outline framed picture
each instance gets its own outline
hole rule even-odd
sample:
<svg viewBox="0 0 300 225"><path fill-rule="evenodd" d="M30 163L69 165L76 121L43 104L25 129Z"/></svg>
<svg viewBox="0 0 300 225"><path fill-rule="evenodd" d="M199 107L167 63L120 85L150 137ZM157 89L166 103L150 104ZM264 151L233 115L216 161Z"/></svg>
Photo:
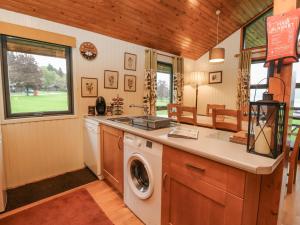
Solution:
<svg viewBox="0 0 300 225"><path fill-rule="evenodd" d="M124 75L124 91L129 92L136 92L136 76L134 75Z"/></svg>
<svg viewBox="0 0 300 225"><path fill-rule="evenodd" d="M213 72L209 72L209 82L207 83L212 84L222 83L222 71L217 71Z"/></svg>
<svg viewBox="0 0 300 225"><path fill-rule="evenodd" d="M96 78L81 77L81 96L84 97L98 97L98 79Z"/></svg>
<svg viewBox="0 0 300 225"><path fill-rule="evenodd" d="M119 75L118 71L105 70L104 73L104 88L111 89L118 89L118 79Z"/></svg>
<svg viewBox="0 0 300 225"><path fill-rule="evenodd" d="M124 68L125 70L129 70L136 71L137 55L129 53L126 53L125 51L124 58Z"/></svg>

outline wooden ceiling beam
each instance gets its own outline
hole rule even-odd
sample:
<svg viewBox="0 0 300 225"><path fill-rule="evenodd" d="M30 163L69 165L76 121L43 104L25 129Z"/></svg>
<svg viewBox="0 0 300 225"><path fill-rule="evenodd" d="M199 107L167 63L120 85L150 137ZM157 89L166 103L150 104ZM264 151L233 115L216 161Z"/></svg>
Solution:
<svg viewBox="0 0 300 225"><path fill-rule="evenodd" d="M58 0L54 1L40 0L6 0L5 3L0 2L0 7L10 10L23 13L87 30L110 36L119 39L153 48L175 54L180 54L186 57L196 59L205 53L216 44L216 17L215 12L217 8L222 10L220 26L220 31L219 40L220 42L237 30L254 16L267 7L273 0L200 0L196 1L182 0L163 0L159 1L145 0L141 1L131 0L122 1L114 0L87 0L83 2L78 0Z"/></svg>

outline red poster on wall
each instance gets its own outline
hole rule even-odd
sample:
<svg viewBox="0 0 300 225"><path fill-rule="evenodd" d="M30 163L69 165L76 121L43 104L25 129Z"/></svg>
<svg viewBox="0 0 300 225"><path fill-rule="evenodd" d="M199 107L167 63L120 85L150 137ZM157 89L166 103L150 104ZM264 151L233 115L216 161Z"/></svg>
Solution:
<svg viewBox="0 0 300 225"><path fill-rule="evenodd" d="M280 69L282 64L288 64L293 63L298 61L297 52L297 47L299 30L300 16L300 10L298 9L282 15L267 17L267 57L265 65L267 67L271 67L271 75L269 72L269 76L274 74L274 68L277 67L277 73L280 73Z"/></svg>

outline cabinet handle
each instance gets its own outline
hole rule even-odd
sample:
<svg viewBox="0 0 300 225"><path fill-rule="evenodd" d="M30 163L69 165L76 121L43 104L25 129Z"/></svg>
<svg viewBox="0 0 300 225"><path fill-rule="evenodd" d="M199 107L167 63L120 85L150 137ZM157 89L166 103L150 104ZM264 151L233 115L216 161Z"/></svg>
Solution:
<svg viewBox="0 0 300 225"><path fill-rule="evenodd" d="M201 172L205 172L205 169L191 164L187 163L186 166L187 167L191 169L197 170L197 171Z"/></svg>
<svg viewBox="0 0 300 225"><path fill-rule="evenodd" d="M121 142L122 138L120 135L118 141L118 146L119 150L122 150Z"/></svg>
<svg viewBox="0 0 300 225"><path fill-rule="evenodd" d="M163 189L166 190L165 183L166 183L166 179L168 175L167 173L164 173L163 178Z"/></svg>

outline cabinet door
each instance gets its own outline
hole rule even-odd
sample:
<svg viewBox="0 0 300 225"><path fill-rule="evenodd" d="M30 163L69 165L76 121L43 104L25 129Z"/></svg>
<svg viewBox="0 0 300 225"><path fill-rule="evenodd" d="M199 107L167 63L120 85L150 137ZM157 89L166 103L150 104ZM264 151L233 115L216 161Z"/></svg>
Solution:
<svg viewBox="0 0 300 225"><path fill-rule="evenodd" d="M205 164L204 162L190 159L188 156L181 155L180 159L183 163L179 162L175 151L164 147L163 160L162 202L162 225L242 225L243 199L235 195L228 192L226 188L222 188L216 180L221 180L213 173L217 172L214 167L214 164Z"/></svg>
<svg viewBox="0 0 300 225"><path fill-rule="evenodd" d="M197 185L193 185L193 181L188 182L183 179L179 179L171 174L165 173L164 176L164 183L162 195L162 224L165 225L241 225L242 217L243 200L231 194L225 192L215 187L204 182L197 182Z"/></svg>
<svg viewBox="0 0 300 225"><path fill-rule="evenodd" d="M102 162L103 168L103 172L104 178L122 194L123 194L123 131L107 126L103 125L101 127L101 145L103 164Z"/></svg>

